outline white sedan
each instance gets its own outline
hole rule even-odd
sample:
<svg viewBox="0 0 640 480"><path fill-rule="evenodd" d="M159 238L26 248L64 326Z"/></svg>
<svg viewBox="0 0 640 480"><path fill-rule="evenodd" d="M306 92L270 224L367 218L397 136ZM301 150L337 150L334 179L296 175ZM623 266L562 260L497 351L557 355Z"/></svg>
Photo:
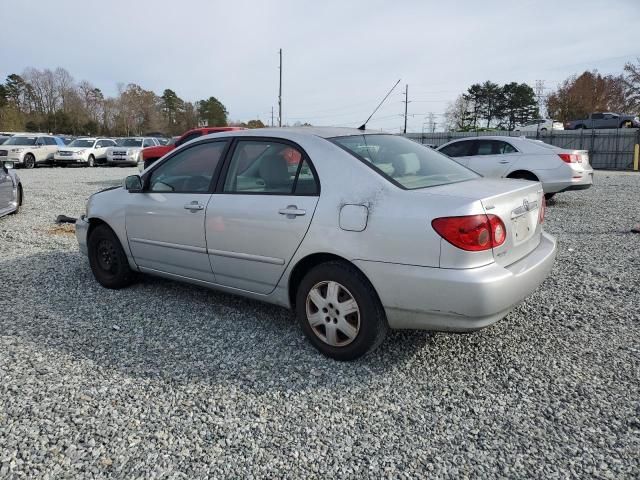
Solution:
<svg viewBox="0 0 640 480"><path fill-rule="evenodd" d="M564 130L564 126L562 122L558 122L550 119L536 119L526 123L525 125L517 127L513 130L516 132L529 133L535 133L539 132L544 133L551 130Z"/></svg>
<svg viewBox="0 0 640 480"><path fill-rule="evenodd" d="M114 140L102 138L78 138L71 142L68 146L60 148L54 155L54 164L64 166L72 164L78 164L90 167L94 167L99 163L106 162L107 149L116 145Z"/></svg>
<svg viewBox="0 0 640 480"><path fill-rule="evenodd" d="M547 199L563 191L588 189L593 184L593 170L589 162L588 150L561 149L538 140L533 140L520 137L483 136L471 138L462 138L440 146L438 150L463 165L486 177L522 179L541 182Z"/></svg>

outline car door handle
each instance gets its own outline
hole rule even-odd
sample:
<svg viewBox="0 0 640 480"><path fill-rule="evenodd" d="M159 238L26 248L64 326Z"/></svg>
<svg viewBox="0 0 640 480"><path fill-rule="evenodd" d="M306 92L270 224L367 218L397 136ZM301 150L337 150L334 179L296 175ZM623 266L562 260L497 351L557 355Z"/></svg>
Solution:
<svg viewBox="0 0 640 480"><path fill-rule="evenodd" d="M500 164L506 164L511 163L510 161L506 161L502 160L504 161L499 161Z"/></svg>
<svg viewBox="0 0 640 480"><path fill-rule="evenodd" d="M306 210L302 209L298 209L296 205L290 205L285 208L278 211L279 214L288 216L286 217L289 218L293 218L297 216L303 216L306 214Z"/></svg>
<svg viewBox="0 0 640 480"><path fill-rule="evenodd" d="M204 205L200 204L196 201L184 205L183 208L187 210L194 211L202 210L205 208Z"/></svg>

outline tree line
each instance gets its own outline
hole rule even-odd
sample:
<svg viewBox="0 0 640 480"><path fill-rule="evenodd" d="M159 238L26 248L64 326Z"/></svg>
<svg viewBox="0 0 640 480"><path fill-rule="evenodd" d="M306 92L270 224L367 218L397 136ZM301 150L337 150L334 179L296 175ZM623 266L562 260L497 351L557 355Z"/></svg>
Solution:
<svg viewBox="0 0 640 480"><path fill-rule="evenodd" d="M113 97L106 96L101 90L85 80L76 82L68 71L60 67L55 70L28 68L20 75L15 73L8 75L4 83L0 83L0 131L13 131L53 132L58 134L123 136L140 135L150 132L160 132L169 135L178 135L204 121L210 126L225 126L229 124L227 108L214 96L194 102L184 101L172 89L165 89L160 96L133 83L118 85L117 94ZM251 121L251 126L256 125L256 121Z"/></svg>
<svg viewBox="0 0 640 480"><path fill-rule="evenodd" d="M640 59L635 63L627 63L620 74L601 75L597 70L586 71L579 75L573 75L561 82L550 94L538 96L528 84L512 82L501 86L490 81L475 84L449 104L445 114L446 127L450 130L467 131L494 129L511 130L540 116L541 107L546 108L546 117L563 122L576 119L584 118L593 112L612 112L630 114L640 114Z"/></svg>

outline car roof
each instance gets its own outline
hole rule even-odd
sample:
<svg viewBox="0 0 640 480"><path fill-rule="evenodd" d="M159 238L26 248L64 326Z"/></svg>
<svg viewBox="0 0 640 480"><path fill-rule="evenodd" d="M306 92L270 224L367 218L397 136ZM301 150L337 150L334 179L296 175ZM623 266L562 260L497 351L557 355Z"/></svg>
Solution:
<svg viewBox="0 0 640 480"><path fill-rule="evenodd" d="M270 127L264 128L218 132L206 136L216 137L219 138L225 136L258 136L286 138L292 135L297 136L314 136L326 139L337 137L360 135L383 134L388 134L388 132L367 130L369 131L365 131L354 128L334 127Z"/></svg>

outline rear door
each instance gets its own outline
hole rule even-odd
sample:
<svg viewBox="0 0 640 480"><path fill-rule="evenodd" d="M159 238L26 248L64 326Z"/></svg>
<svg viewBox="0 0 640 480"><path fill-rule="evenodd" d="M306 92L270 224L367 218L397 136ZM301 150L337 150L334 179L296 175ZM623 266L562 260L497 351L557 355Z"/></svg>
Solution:
<svg viewBox="0 0 640 480"><path fill-rule="evenodd" d="M223 140L197 144L177 152L144 175L144 192L129 194L126 210L126 230L131 251L136 263L140 268L153 272L161 272L213 283L215 279L208 259L205 235L205 214L228 141Z"/></svg>
<svg viewBox="0 0 640 480"><path fill-rule="evenodd" d="M316 174L306 153L297 145L278 139L241 137L237 139L223 178L207 209L206 224L206 236L209 256L217 283L230 287L265 294L274 290L280 278L307 232L318 201L320 189Z"/></svg>
<svg viewBox="0 0 640 480"><path fill-rule="evenodd" d="M487 177L499 178L504 176L513 163L518 159L518 151L510 144L504 141L494 140L483 140L476 140L476 146L474 150L474 154L469 160L467 166L473 170Z"/></svg>

